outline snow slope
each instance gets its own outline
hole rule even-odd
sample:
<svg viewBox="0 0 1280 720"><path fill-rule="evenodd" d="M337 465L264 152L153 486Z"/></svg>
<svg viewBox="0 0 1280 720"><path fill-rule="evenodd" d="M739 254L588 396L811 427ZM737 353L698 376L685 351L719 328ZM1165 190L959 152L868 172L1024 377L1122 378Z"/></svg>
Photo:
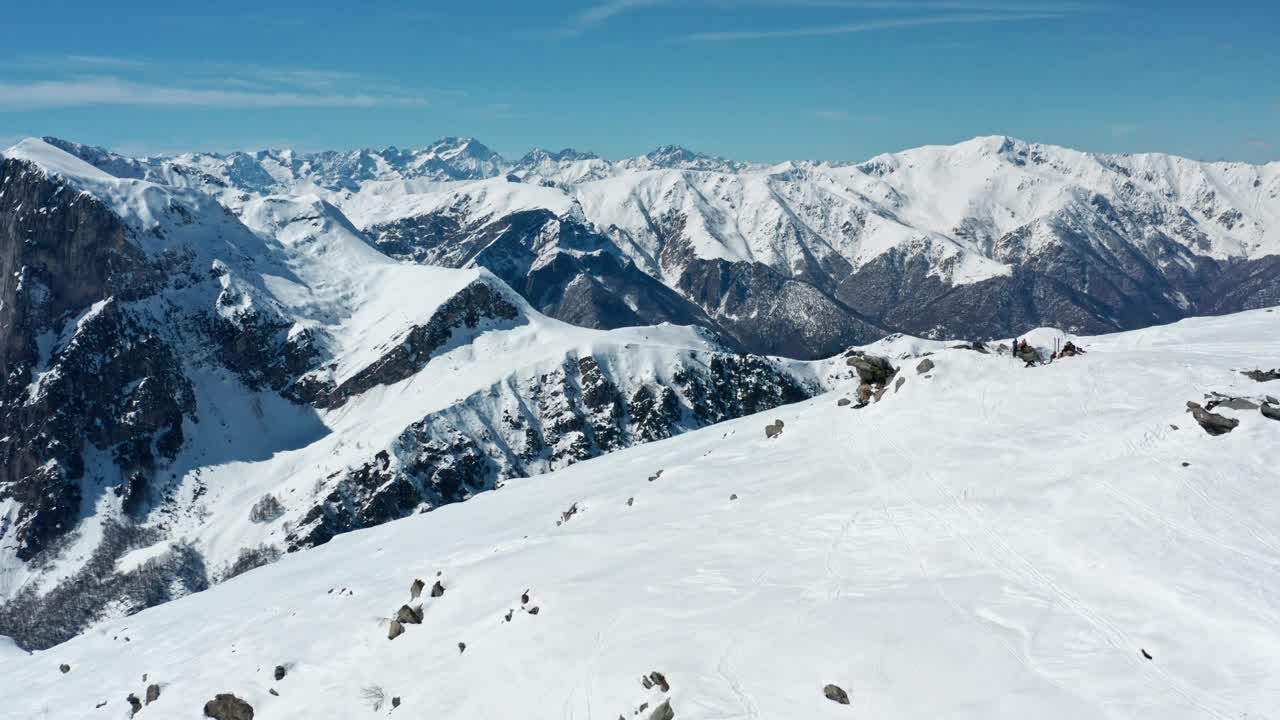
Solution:
<svg viewBox="0 0 1280 720"><path fill-rule="evenodd" d="M1190 419L1182 405L1211 391L1253 396L1277 392L1238 373L1280 358L1280 313L1257 311L1081 340L1088 354L1029 369L1005 356L930 346L935 369L923 376L903 360L904 387L862 410L836 405L839 393L592 460L541 478L514 481L465 503L347 535L187 598L108 623L47 652L0 654L0 717L115 718L127 716L126 696L157 682L162 693L142 717L195 718L216 693L235 693L265 718L410 716L580 718L646 717L665 698L678 718L1262 718L1280 714L1280 489L1276 485L1280 424L1253 411L1220 410L1241 420L1233 433L1211 438ZM424 621L389 641L387 620L407 601L413 579L443 583L443 596L423 595ZM827 682L849 691L848 707L823 699ZM641 686L640 675L663 672L671 692ZM786 423L781 437L766 441L762 426L777 417ZM927 347L899 337L886 345L905 353ZM1029 334L1036 343L1053 338L1048 330Z"/></svg>

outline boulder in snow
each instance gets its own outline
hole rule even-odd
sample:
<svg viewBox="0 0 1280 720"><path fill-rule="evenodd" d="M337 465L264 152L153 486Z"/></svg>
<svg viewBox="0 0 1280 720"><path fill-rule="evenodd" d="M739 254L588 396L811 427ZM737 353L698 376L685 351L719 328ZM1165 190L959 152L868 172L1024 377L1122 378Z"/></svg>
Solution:
<svg viewBox="0 0 1280 720"><path fill-rule="evenodd" d="M203 709L204 715L215 720L252 720L254 716L254 710L247 702L230 693L220 693L206 703Z"/></svg>
<svg viewBox="0 0 1280 720"><path fill-rule="evenodd" d="M917 374L923 374L935 369L935 364L930 358L926 358L917 365L916 370Z"/></svg>
<svg viewBox="0 0 1280 720"><path fill-rule="evenodd" d="M1235 429L1239 424L1239 420L1207 411L1197 403L1188 401L1187 406L1193 417L1208 434L1215 436L1226 434Z"/></svg>
<svg viewBox="0 0 1280 720"><path fill-rule="evenodd" d="M783 432L784 422L779 419L772 424L766 425L765 429L766 437L770 439L777 437Z"/></svg>

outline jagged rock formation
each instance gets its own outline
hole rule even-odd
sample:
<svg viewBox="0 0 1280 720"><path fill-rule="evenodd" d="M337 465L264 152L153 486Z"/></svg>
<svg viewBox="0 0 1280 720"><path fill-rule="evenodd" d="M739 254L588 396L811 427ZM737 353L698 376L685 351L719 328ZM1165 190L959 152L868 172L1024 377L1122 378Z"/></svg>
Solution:
<svg viewBox="0 0 1280 720"><path fill-rule="evenodd" d="M558 365L534 374L515 374L409 426L387 449L378 451L375 457L335 479L327 495L300 519L287 539L291 550L324 543L339 533L370 526L466 498L499 485L505 479L540 474L626 447L669 437L682 432L806 399L823 389L818 381L795 376L780 362L755 356L691 352L673 358L673 365L656 368L658 375L648 382L625 373L615 356L571 355Z"/></svg>

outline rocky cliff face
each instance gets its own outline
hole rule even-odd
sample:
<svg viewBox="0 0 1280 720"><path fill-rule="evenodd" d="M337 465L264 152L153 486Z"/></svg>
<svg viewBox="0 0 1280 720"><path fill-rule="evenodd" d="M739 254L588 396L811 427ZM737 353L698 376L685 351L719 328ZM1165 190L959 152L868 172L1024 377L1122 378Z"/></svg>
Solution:
<svg viewBox="0 0 1280 720"><path fill-rule="evenodd" d="M377 524L466 499L479 492L495 489L506 479L540 474L624 448L666 438L694 429L804 400L825 389L825 380L776 360L757 356L694 351L673 353L638 376L628 360L626 347L605 349L598 355L570 354L559 364L544 369L519 371L408 426L391 444L360 465L326 481L327 491L291 530L286 541L290 550L321 544L340 533Z"/></svg>
<svg viewBox="0 0 1280 720"><path fill-rule="evenodd" d="M11 538L19 558L30 561L53 540L74 527L86 502L103 489L87 476L85 453L96 452L110 456L123 481L114 488L129 512L142 508L157 456L172 458L183 442L183 420L194 412L191 390L169 345L139 322L121 303L141 300L155 293L163 269L150 261L128 240L122 222L102 204L24 162L4 159L0 164L0 371L4 377L0 407L0 500L11 499L19 507L0 534Z"/></svg>

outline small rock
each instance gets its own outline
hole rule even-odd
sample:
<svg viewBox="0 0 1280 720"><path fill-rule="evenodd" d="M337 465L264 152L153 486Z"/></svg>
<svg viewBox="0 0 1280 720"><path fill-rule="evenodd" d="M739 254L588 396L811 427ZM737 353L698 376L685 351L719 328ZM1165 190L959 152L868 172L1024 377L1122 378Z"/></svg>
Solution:
<svg viewBox="0 0 1280 720"><path fill-rule="evenodd" d="M161 689L158 684L151 684L146 688L145 695L145 704L149 705L160 697Z"/></svg>
<svg viewBox="0 0 1280 720"><path fill-rule="evenodd" d="M629 497L626 502L627 507L628 506L633 506L634 502L634 497Z"/></svg>
<svg viewBox="0 0 1280 720"><path fill-rule="evenodd" d="M738 499L738 495L735 493L729 496L729 500L732 501Z"/></svg>
<svg viewBox="0 0 1280 720"><path fill-rule="evenodd" d="M827 684L823 690L825 697L830 700L839 704L848 705L850 702L847 693L843 689L836 685L832 684Z"/></svg>
<svg viewBox="0 0 1280 720"><path fill-rule="evenodd" d="M673 709L671 707L670 700L664 700L661 704L657 706L649 716L649 720L674 720L675 716Z"/></svg>
<svg viewBox="0 0 1280 720"><path fill-rule="evenodd" d="M393 710L394 709L399 707L401 703L401 698L398 696L394 696L391 702Z"/></svg>
<svg viewBox="0 0 1280 720"><path fill-rule="evenodd" d="M873 395L873 401L878 403L887 391L888 390L887 385L886 387L882 387L875 391Z"/></svg>
<svg viewBox="0 0 1280 720"><path fill-rule="evenodd" d="M784 422L779 419L774 421L774 423L767 425L765 429L766 437L770 439L777 437L783 432Z"/></svg>
<svg viewBox="0 0 1280 720"><path fill-rule="evenodd" d="M59 666L60 672L63 674L69 673L71 669L71 665L63 663Z"/></svg>
<svg viewBox="0 0 1280 720"><path fill-rule="evenodd" d="M216 694L214 699L207 702L203 709L204 715L215 720L252 720L254 716L254 710L248 703L232 694L228 693Z"/></svg>
<svg viewBox="0 0 1280 720"><path fill-rule="evenodd" d="M924 374L934 369L936 364L930 359L926 358L919 363L916 368L917 374Z"/></svg>
<svg viewBox="0 0 1280 720"><path fill-rule="evenodd" d="M650 689L654 686L653 682L648 675L641 676L641 681L642 687L646 689Z"/></svg>
<svg viewBox="0 0 1280 720"><path fill-rule="evenodd" d="M103 707L106 706L108 701L105 700L95 705L95 709L98 709Z"/></svg>
<svg viewBox="0 0 1280 720"><path fill-rule="evenodd" d="M840 408L851 404L852 401L846 398L839 399L837 404Z"/></svg>
<svg viewBox="0 0 1280 720"><path fill-rule="evenodd" d="M652 482L661 477L665 469L659 469L656 473L648 477L648 481Z"/></svg>
<svg viewBox="0 0 1280 720"><path fill-rule="evenodd" d="M1147 651L1145 649L1141 649L1141 653L1144 658L1148 660L1152 660L1153 656Z"/></svg>
<svg viewBox="0 0 1280 720"><path fill-rule="evenodd" d="M522 605L527 605L530 601L529 591L528 589L521 594L520 601Z"/></svg>
<svg viewBox="0 0 1280 720"><path fill-rule="evenodd" d="M457 644L460 654L464 652L465 652L466 646L467 645L463 642L462 642L457 643Z"/></svg>
<svg viewBox="0 0 1280 720"><path fill-rule="evenodd" d="M269 693L274 696L279 696L279 693L273 688L269 688Z"/></svg>
<svg viewBox="0 0 1280 720"><path fill-rule="evenodd" d="M575 502L565 511L561 515L561 522L567 522L574 516L579 513L580 509L577 502Z"/></svg>
<svg viewBox="0 0 1280 720"><path fill-rule="evenodd" d="M1280 406L1272 405L1264 405L1259 409L1262 415L1270 419L1280 421Z"/></svg>
<svg viewBox="0 0 1280 720"><path fill-rule="evenodd" d="M513 616L514 610L510 609L509 609L505 616L505 622L509 622L511 621Z"/></svg>
<svg viewBox="0 0 1280 720"><path fill-rule="evenodd" d="M443 595L445 591L445 588L441 582L438 579L434 584L431 591L430 596L433 598L437 598Z"/></svg>
<svg viewBox="0 0 1280 720"><path fill-rule="evenodd" d="M894 388L894 392L897 393L900 389L906 382L906 377L900 377L895 381Z"/></svg>
<svg viewBox="0 0 1280 720"><path fill-rule="evenodd" d="M646 710L650 705L646 702L642 702L638 707L636 713L637 714Z"/></svg>
<svg viewBox="0 0 1280 720"><path fill-rule="evenodd" d="M1190 466L1190 463L1185 461L1181 463L1181 466L1185 468Z"/></svg>
<svg viewBox="0 0 1280 720"><path fill-rule="evenodd" d="M389 628L388 639L392 640L404 633L404 627L398 620L391 620Z"/></svg>
<svg viewBox="0 0 1280 720"><path fill-rule="evenodd" d="M425 586L424 580L419 579L415 579L410 588L411 596L411 600L415 600L419 598Z"/></svg>
<svg viewBox="0 0 1280 720"><path fill-rule="evenodd" d="M541 609L537 606L532 606L534 607L529 608L527 612L531 615L538 615Z"/></svg>
<svg viewBox="0 0 1280 720"><path fill-rule="evenodd" d="M132 717L142 710L143 706L142 702L134 694L130 693L126 699L131 708L130 716Z"/></svg>
<svg viewBox="0 0 1280 720"><path fill-rule="evenodd" d="M664 675L661 672L653 671L648 676L655 686L659 687L664 692L670 692L670 686Z"/></svg>
<svg viewBox="0 0 1280 720"><path fill-rule="evenodd" d="M397 613L396 620L403 624L421 624L424 616L423 610L421 605L415 606L403 605Z"/></svg>
<svg viewBox="0 0 1280 720"><path fill-rule="evenodd" d="M286 668L282 665L277 665L274 670L274 677L277 682L285 678L287 674Z"/></svg>

